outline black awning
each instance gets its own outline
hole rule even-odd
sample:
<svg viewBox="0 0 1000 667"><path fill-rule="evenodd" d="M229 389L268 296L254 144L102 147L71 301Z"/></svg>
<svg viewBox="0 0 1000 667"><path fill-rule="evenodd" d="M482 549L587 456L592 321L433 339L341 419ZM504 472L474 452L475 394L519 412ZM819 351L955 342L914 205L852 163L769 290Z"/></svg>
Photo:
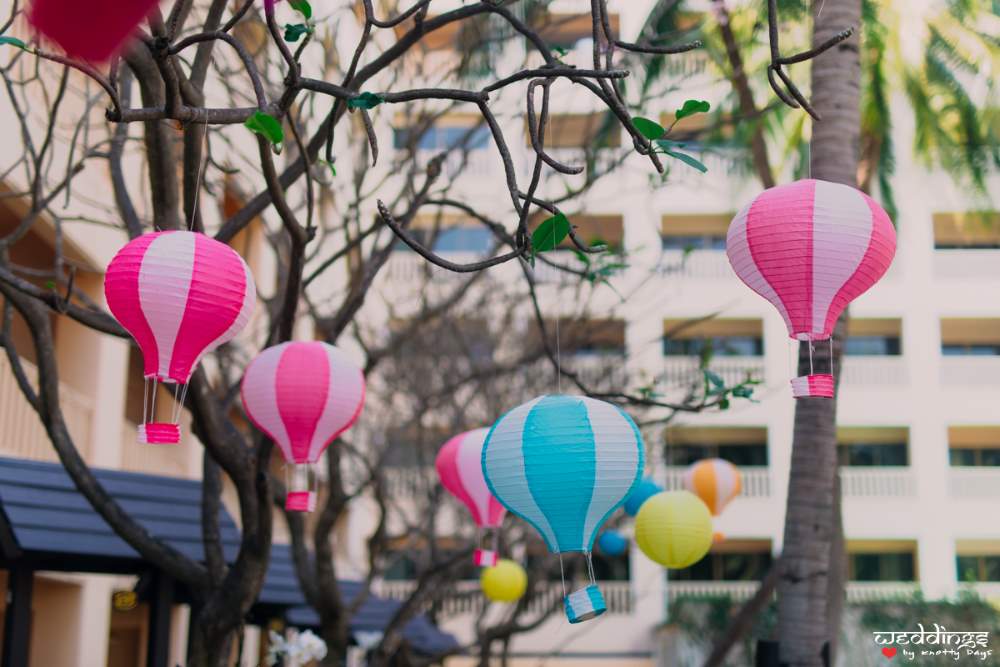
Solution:
<svg viewBox="0 0 1000 667"><path fill-rule="evenodd" d="M0 457L0 557L7 568L15 563L25 563L33 569L93 573L147 573L151 568L132 547L123 541L81 495L61 464ZM201 481L111 470L93 469L93 473L112 497L154 536L193 559L204 559L201 535ZM316 626L319 619L308 605L298 585L289 545L274 544L265 581L257 603L260 610L283 615L290 624L302 627ZM433 655L455 646L455 638L438 630L426 617L419 616L406 625L404 634L415 650ZM388 624L400 603L371 596L361 607L350 623L353 632L378 632ZM231 516L222 508L219 519L220 531L227 559L234 559L239 544L240 534ZM355 598L363 585L352 581L340 581L345 600Z"/></svg>

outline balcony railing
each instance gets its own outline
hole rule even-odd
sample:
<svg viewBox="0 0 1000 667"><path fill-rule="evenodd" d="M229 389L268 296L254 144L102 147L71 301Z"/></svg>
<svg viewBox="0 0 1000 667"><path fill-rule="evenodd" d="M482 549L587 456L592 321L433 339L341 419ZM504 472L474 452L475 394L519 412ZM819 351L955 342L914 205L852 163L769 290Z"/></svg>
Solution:
<svg viewBox="0 0 1000 667"><path fill-rule="evenodd" d="M855 356L844 358L843 363L841 381L845 384L853 386L900 386L908 384L909 380L908 370L905 362L905 358L901 356Z"/></svg>
<svg viewBox="0 0 1000 667"><path fill-rule="evenodd" d="M771 475L768 467L739 467L741 478L741 497L756 498L767 498L771 496ZM683 475L687 468L683 466L668 466L666 474L667 488L672 490L683 488Z"/></svg>
<svg viewBox="0 0 1000 667"><path fill-rule="evenodd" d="M682 250L669 249L662 252L659 267L661 273L669 277L689 278L704 280L721 280L736 279L735 275L724 250L693 250L685 254Z"/></svg>
<svg viewBox="0 0 1000 667"><path fill-rule="evenodd" d="M994 279L1000 278L1000 250L992 249L946 249L934 251L933 268L935 277L947 279L967 279L971 280Z"/></svg>
<svg viewBox="0 0 1000 667"><path fill-rule="evenodd" d="M452 584L437 603L442 617L450 617L480 613L486 603L478 581L459 581ZM633 609L632 584L627 581L602 581L598 583L605 600L609 614L630 614ZM554 610L561 613L563 591L561 582L555 581L541 585L528 604L528 612L534 614L544 614ZM383 581L374 588L380 596L399 601L407 601L416 589L416 582L409 580L401 581ZM425 608L431 607L429 602Z"/></svg>
<svg viewBox="0 0 1000 667"><path fill-rule="evenodd" d="M709 363L709 369L724 379L727 386L737 385L749 378L764 381L764 361L762 357L715 357ZM663 374L657 379L668 387L686 387L703 382L703 372L700 366L700 359L696 357L680 356L669 356L664 358Z"/></svg>
<svg viewBox="0 0 1000 667"><path fill-rule="evenodd" d="M759 587L759 582L753 581L668 581L667 588L669 599L673 601L681 597L728 597L736 601L747 600L755 594ZM848 602L866 602L910 598L920 589L919 583L887 581L885 582L849 582L845 588Z"/></svg>
<svg viewBox="0 0 1000 667"><path fill-rule="evenodd" d="M973 593L984 599L993 603L1000 602L1000 582L968 582L959 584L961 590Z"/></svg>
<svg viewBox="0 0 1000 667"><path fill-rule="evenodd" d="M949 492L952 497L968 499L993 499L1000 498L1000 468L990 467L951 467L949 471Z"/></svg>
<svg viewBox="0 0 1000 667"><path fill-rule="evenodd" d="M877 497L886 498L904 498L916 495L916 485L915 478L911 469L905 466L893 467L845 467L840 467L842 491L844 497L863 498Z"/></svg>
<svg viewBox="0 0 1000 667"><path fill-rule="evenodd" d="M1000 384L1000 356L943 356L941 360L941 381L942 385L975 387Z"/></svg>
<svg viewBox="0 0 1000 667"><path fill-rule="evenodd" d="M17 383L5 354L0 354L0 424L3 430L3 437L0 441L0 452L9 456L38 460L56 461L57 456L46 431L37 414L24 397ZM80 454L87 460L91 452L91 428L94 410L92 398L64 383L60 383L60 405L70 434ZM30 382L37 387L37 367L22 358L22 364Z"/></svg>

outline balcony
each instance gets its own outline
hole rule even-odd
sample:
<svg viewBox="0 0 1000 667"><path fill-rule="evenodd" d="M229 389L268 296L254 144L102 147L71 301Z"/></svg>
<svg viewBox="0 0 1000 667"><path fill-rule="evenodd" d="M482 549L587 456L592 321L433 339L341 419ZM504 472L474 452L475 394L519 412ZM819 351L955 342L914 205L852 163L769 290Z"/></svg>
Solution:
<svg viewBox="0 0 1000 667"><path fill-rule="evenodd" d="M759 581L668 581L667 586L668 596L671 602L682 597L699 597L703 598L728 597L735 601L745 601L755 594L759 586ZM887 581L883 582L855 582L847 583L846 596L849 603L858 603L910 598L920 590L919 583Z"/></svg>
<svg viewBox="0 0 1000 667"><path fill-rule="evenodd" d="M724 250L696 249L686 253L682 250L666 249L662 251L658 269L664 276L688 279L711 280L737 280Z"/></svg>
<svg viewBox="0 0 1000 667"><path fill-rule="evenodd" d="M842 495L846 498L908 498L916 495L916 483L912 470L906 466L891 466L881 467L853 466L855 467L840 467Z"/></svg>
<svg viewBox="0 0 1000 667"><path fill-rule="evenodd" d="M444 594L439 601L439 613L442 618L479 614L487 603L481 592L480 582L474 581L456 581ZM622 615L632 613L633 607L632 584L628 581L602 581L597 583L605 599L608 614ZM554 609L558 611L562 609L563 589L560 581L544 583L528 604L528 614L546 614ZM383 581L375 586L375 592L382 597L400 601L408 600L416 588L416 582L408 580L400 581Z"/></svg>
<svg viewBox="0 0 1000 667"><path fill-rule="evenodd" d="M4 438L0 452L8 456L37 460L56 461L58 457L38 416L24 397L15 379L6 354L0 354L0 422L4 429ZM60 402L67 427L81 456L88 461L91 453L91 428L94 412L93 398L63 383L60 383ZM27 360L21 359L24 369L33 386L37 386L37 368Z"/></svg>
<svg viewBox="0 0 1000 667"><path fill-rule="evenodd" d="M994 386L1000 384L1000 356L943 356L941 360L941 385L971 387Z"/></svg>
<svg viewBox="0 0 1000 667"><path fill-rule="evenodd" d="M740 497L753 498L769 498L771 494L771 475L768 467L740 467L741 483ZM683 489L683 474L689 468L680 466L671 466L667 468L666 477L667 489Z"/></svg>
<svg viewBox="0 0 1000 667"><path fill-rule="evenodd" d="M904 386L909 383L909 376L904 356L846 356L843 360L841 381L846 385L854 387L873 387Z"/></svg>
<svg viewBox="0 0 1000 667"><path fill-rule="evenodd" d="M708 367L713 372L722 377L728 387L745 381L749 377L756 380L764 381L764 361L762 357L734 357L716 357L711 360ZM669 387L688 387L704 382L704 375L700 367L701 361L698 357L684 356L669 356L664 359L663 372L657 380Z"/></svg>
<svg viewBox="0 0 1000 667"><path fill-rule="evenodd" d="M1000 468L992 467L951 467L948 472L949 495L954 498L967 499L995 499L1000 498Z"/></svg>

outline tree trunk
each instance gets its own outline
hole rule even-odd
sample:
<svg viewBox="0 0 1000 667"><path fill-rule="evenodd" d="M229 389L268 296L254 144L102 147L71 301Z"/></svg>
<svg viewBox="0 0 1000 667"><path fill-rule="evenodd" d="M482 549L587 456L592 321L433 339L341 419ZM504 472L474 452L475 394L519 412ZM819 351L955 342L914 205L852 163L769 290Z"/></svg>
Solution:
<svg viewBox="0 0 1000 667"><path fill-rule="evenodd" d="M797 400L784 537L783 558L785 565L779 585L778 629L781 664L790 667L821 667L824 649L839 627L839 599L843 594L842 577L838 575L844 559L833 555L841 539L837 507L836 400L808 398ZM824 120L814 123L811 150L811 173L814 178L856 186L860 128L860 64L858 38L851 38L812 61L812 102ZM847 26L859 27L861 16L861 0L827 0L813 3L814 25L813 44L820 44ZM837 323L832 354L827 344L817 345L813 356L818 368L827 368L832 363L837 376L847 314ZM800 345L799 374L808 373L808 345Z"/></svg>

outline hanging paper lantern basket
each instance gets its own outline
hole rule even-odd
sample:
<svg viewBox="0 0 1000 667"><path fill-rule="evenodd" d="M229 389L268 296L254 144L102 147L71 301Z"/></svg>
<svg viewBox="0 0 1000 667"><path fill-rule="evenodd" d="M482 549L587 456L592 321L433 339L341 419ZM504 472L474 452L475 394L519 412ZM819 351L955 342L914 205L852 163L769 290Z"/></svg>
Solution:
<svg viewBox="0 0 1000 667"><path fill-rule="evenodd" d="M732 220L727 235L727 256L736 274L746 285L773 304L785 321L790 337L809 346L810 366L815 342L829 340L838 319L848 304L873 286L888 270L895 253L896 234L888 214L867 195L853 187L819 180L807 179L766 190ZM794 398L833 398L834 392L832 369L811 369L809 374L794 378L791 382Z"/></svg>
<svg viewBox="0 0 1000 667"><path fill-rule="evenodd" d="M630 417L614 405L587 397L559 395L541 397L513 409L497 421L488 435L482 454L482 468L491 492L510 511L529 522L542 536L550 550L559 555L561 567L564 553L581 552L586 560L589 584L568 594L563 580L565 614L571 623L581 622L603 614L606 608L596 582L590 555L597 533L608 518L625 500L639 482L643 464L643 443L637 427Z"/></svg>
<svg viewBox="0 0 1000 667"><path fill-rule="evenodd" d="M250 320L256 300L253 277L245 262L233 249L203 234L185 231L147 233L126 244L111 261L105 275L105 297L112 314L135 340L143 356L145 385L143 422L138 429L138 442L154 444L175 444L180 442L180 416L191 374L203 356L238 335ZM156 422L156 402L160 383L173 385L174 404L169 422Z"/></svg>
<svg viewBox="0 0 1000 667"><path fill-rule="evenodd" d="M365 383L361 369L340 349L322 342L288 342L268 348L259 354L246 369L241 391L244 408L253 423L273 440L286 460L286 510L304 512L314 511L316 504L315 478L312 469L330 442L352 426L359 416L364 403Z"/></svg>

